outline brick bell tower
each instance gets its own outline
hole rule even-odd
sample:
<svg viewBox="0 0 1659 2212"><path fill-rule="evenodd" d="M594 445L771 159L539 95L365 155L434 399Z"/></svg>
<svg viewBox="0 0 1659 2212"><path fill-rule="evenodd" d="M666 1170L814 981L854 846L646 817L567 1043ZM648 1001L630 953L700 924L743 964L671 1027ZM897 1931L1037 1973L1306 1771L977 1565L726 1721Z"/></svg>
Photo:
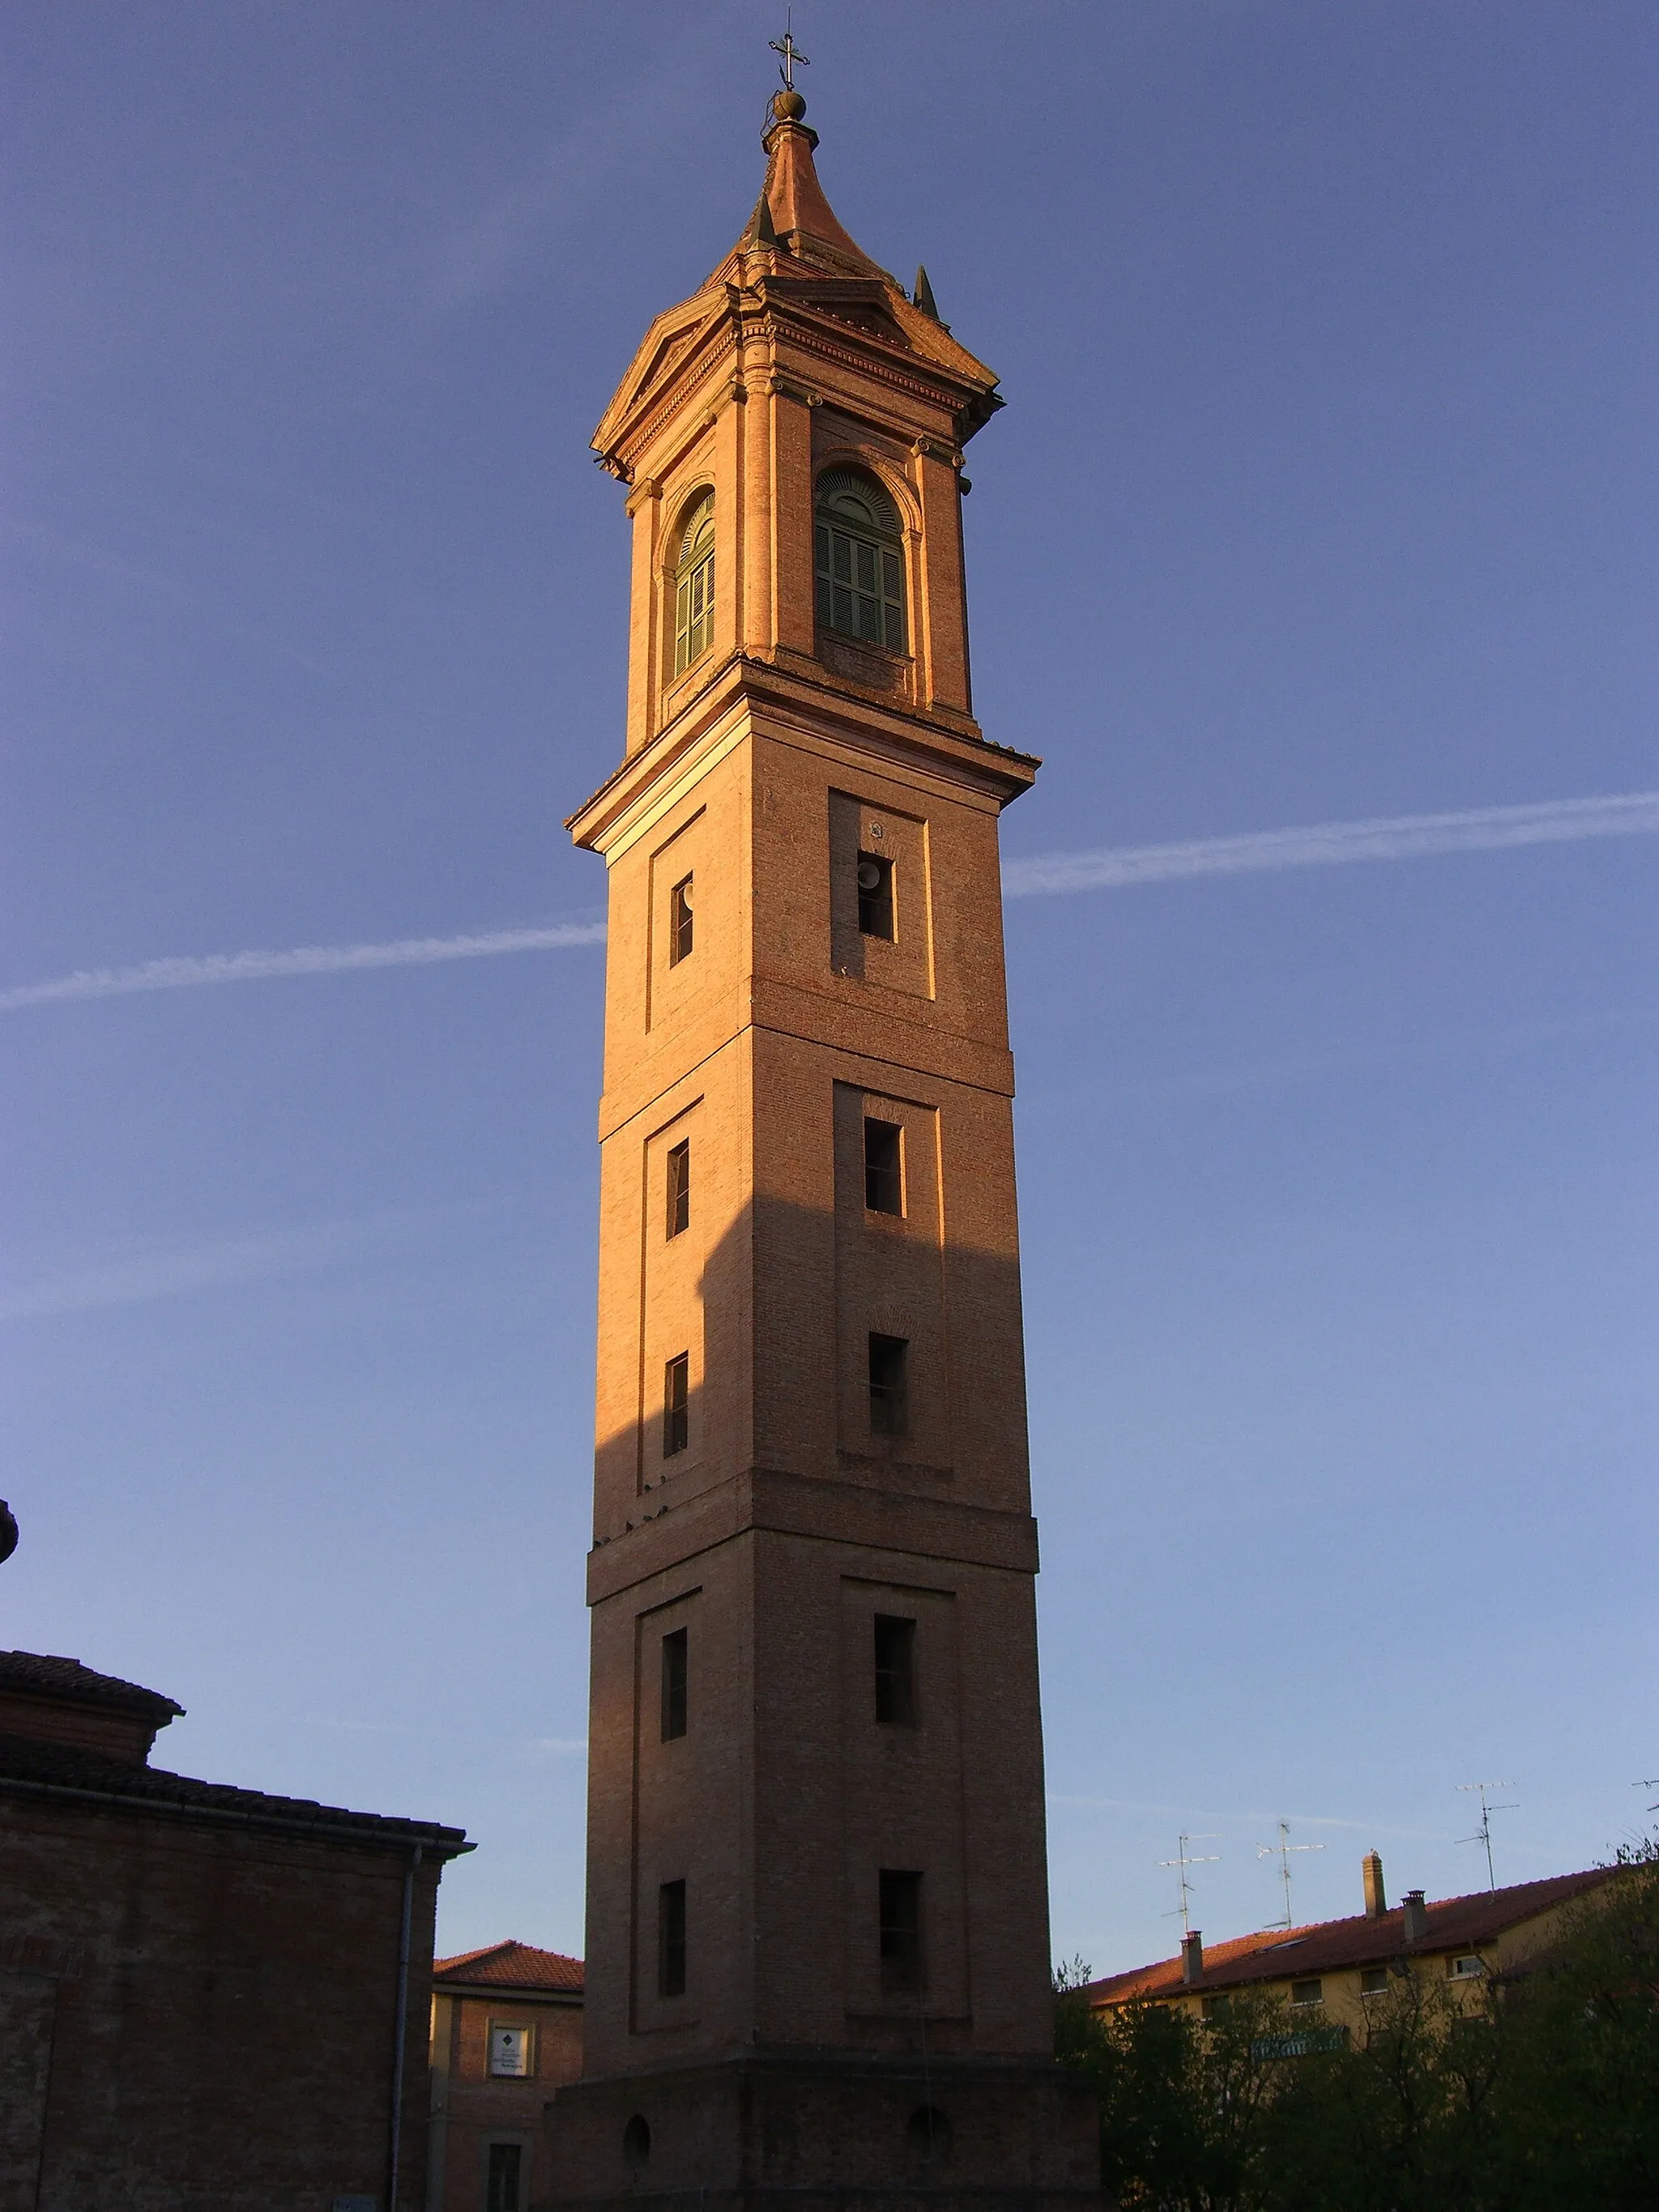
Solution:
<svg viewBox="0 0 1659 2212"><path fill-rule="evenodd" d="M741 240L695 295L654 322L594 437L601 461L626 487L634 536L627 757L568 826L608 864L610 916L602 1158L585 2077L553 2100L532 2193L549 2204L693 2198L699 2207L927 2203L1060 2208L1089 2201L1098 2177L1093 2110L1079 2081L1052 2064L1042 1778L997 823L1038 763L985 740L971 714L960 508L962 447L1000 404L993 376L939 321L924 273L913 299L847 235L818 185L802 97L774 98L764 188Z"/></svg>

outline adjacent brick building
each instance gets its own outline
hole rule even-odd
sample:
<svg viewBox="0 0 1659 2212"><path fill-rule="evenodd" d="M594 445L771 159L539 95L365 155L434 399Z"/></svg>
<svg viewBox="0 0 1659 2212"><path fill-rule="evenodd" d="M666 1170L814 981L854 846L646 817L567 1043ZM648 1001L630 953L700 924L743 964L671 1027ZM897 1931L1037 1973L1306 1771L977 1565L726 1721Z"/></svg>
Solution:
<svg viewBox="0 0 1659 2212"><path fill-rule="evenodd" d="M591 2204L674 2191L715 2209L858 2201L1073 2204L1097 2189L1097 2130L1085 2085L1053 2063L1041 1738L998 826L1039 764L988 740L972 715L961 514L963 446L1000 404L994 375L940 320L924 277L909 294L850 239L825 200L799 93L775 98L762 196L739 240L696 295L653 324L593 439L602 462L628 489L633 584L625 760L569 825L610 874L603 1106L584 2077L553 2099L549 2138L552 2198Z"/></svg>
<svg viewBox="0 0 1659 2212"><path fill-rule="evenodd" d="M511 1940L435 1963L433 1971L430 2110L426 2212L522 2212L550 2186L541 2126L544 2106L556 2085L575 2079L581 2071L583 1962Z"/></svg>
<svg viewBox="0 0 1659 2212"><path fill-rule="evenodd" d="M170 1698L58 1656L0 1653L0 2212L413 2212L424 2200L427 2035L435 1893L442 1865L469 1847L461 1831L194 1780L149 1765L155 1734L183 1711Z"/></svg>

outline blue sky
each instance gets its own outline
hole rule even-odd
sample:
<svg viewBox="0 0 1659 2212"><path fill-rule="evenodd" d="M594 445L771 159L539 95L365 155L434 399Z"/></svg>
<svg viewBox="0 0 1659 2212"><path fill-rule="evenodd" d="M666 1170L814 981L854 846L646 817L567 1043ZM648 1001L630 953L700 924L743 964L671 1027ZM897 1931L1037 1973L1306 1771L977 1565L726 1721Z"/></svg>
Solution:
<svg viewBox="0 0 1659 2212"><path fill-rule="evenodd" d="M1291 1820L1298 1917L1356 1910L1360 1853L1380 1847L1393 1889L1477 1887L1469 1782L1501 1778L1500 1881L1585 1864L1640 1828L1655 1772L1653 979L1654 805L1575 817L1556 804L1655 791L1652 10L1643 4L823 3L796 11L824 185L852 234L902 276L926 260L945 319L1002 374L1008 405L971 448L969 523L977 708L988 734L1048 763L1006 825L1010 943L1057 1948L1105 1972L1171 1949L1176 1836L1203 1836L1193 1917L1215 1940L1275 1917L1274 1822ZM18 4L8 11L7 758L1 1000L9 1220L0 1282L10 1496L25 1542L0 1579L0 1643L64 1653L167 1690L190 1708L157 1754L191 1773L466 1825L480 1849L445 1879L441 1941L579 1946L601 881L559 827L620 751L627 532L586 438L651 315L694 289L753 206L777 21L758 6ZM1547 840L1478 826L1305 865L1032 863L1340 823L1521 808ZM28 995L78 970L533 930L536 949L91 995Z"/></svg>

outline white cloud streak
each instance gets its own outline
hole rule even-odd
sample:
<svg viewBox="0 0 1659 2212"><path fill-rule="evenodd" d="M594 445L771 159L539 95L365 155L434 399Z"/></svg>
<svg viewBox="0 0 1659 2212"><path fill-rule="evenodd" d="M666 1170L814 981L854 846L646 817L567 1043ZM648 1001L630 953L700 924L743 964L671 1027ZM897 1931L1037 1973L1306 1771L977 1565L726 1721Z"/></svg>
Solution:
<svg viewBox="0 0 1659 2212"><path fill-rule="evenodd" d="M1449 812L1348 821L1170 843L1009 859L1003 866L1003 891L1012 897L1123 887L1209 876L1382 860L1659 832L1659 791Z"/></svg>
<svg viewBox="0 0 1659 2212"><path fill-rule="evenodd" d="M11 1011L35 1005L280 977L338 974L597 944L605 939L605 924L597 921L505 929L446 938L422 938L337 946L313 945L277 951L256 951L159 959L131 967L80 970L65 976L0 991L0 1011Z"/></svg>
<svg viewBox="0 0 1659 2212"><path fill-rule="evenodd" d="M1003 890L1012 898L1231 874L1512 848L1622 836L1659 834L1659 791L1517 805L1334 823L1177 842L1009 859L1003 866ZM365 944L162 958L133 966L79 970L60 978L0 990L0 1012L52 1003L288 976L340 974L603 943L606 925L596 921Z"/></svg>

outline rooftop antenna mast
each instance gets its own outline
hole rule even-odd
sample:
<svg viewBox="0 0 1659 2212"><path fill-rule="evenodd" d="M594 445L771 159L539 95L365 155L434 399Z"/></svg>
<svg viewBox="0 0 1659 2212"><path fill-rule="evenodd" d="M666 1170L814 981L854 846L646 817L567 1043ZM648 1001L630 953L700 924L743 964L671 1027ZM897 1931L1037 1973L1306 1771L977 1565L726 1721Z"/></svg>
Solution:
<svg viewBox="0 0 1659 2212"><path fill-rule="evenodd" d="M1492 1812L1506 1809L1517 1809L1517 1800L1506 1804L1488 1802L1487 1792L1499 1788L1516 1786L1511 1781L1499 1781L1456 1786L1462 1793L1478 1792L1480 1797L1481 1813L1480 1826L1474 1834L1459 1841L1464 1843L1478 1843L1483 1844L1488 1868L1489 1889L1496 1891L1489 1816Z"/></svg>
<svg viewBox="0 0 1659 2212"><path fill-rule="evenodd" d="M1641 1778L1631 1785L1640 1788L1659 1787L1659 1777ZM1659 1811L1659 1800L1647 1807L1648 1811ZM4 1514L3 1502L0 1502L0 1515ZM5 1554L0 1551L0 1558Z"/></svg>
<svg viewBox="0 0 1659 2212"><path fill-rule="evenodd" d="M1285 1909L1282 1923L1274 1923L1268 1925L1282 1925L1288 1930L1294 1925L1291 1898L1291 1871L1289 1867L1289 1856L1293 1852L1322 1850L1326 1847L1322 1844L1291 1844L1289 1840L1290 1825L1286 1819L1278 1820L1279 1842L1275 1844L1257 1847L1257 1857L1277 1856L1280 1862L1280 1876L1284 1888Z"/></svg>
<svg viewBox="0 0 1659 2212"><path fill-rule="evenodd" d="M1218 1839L1212 1833L1194 1837L1182 1832L1178 1840L1178 1854L1176 1859L1158 1863L1161 1869L1179 1869L1179 1903L1176 1911L1182 1919L1183 1937L1190 1936L1189 1898L1193 1888L1187 1877L1187 1868L1201 1863L1218 1863L1221 1855L1191 1855L1187 1848L1191 1841ZM1164 1917L1176 1917L1172 1913Z"/></svg>

